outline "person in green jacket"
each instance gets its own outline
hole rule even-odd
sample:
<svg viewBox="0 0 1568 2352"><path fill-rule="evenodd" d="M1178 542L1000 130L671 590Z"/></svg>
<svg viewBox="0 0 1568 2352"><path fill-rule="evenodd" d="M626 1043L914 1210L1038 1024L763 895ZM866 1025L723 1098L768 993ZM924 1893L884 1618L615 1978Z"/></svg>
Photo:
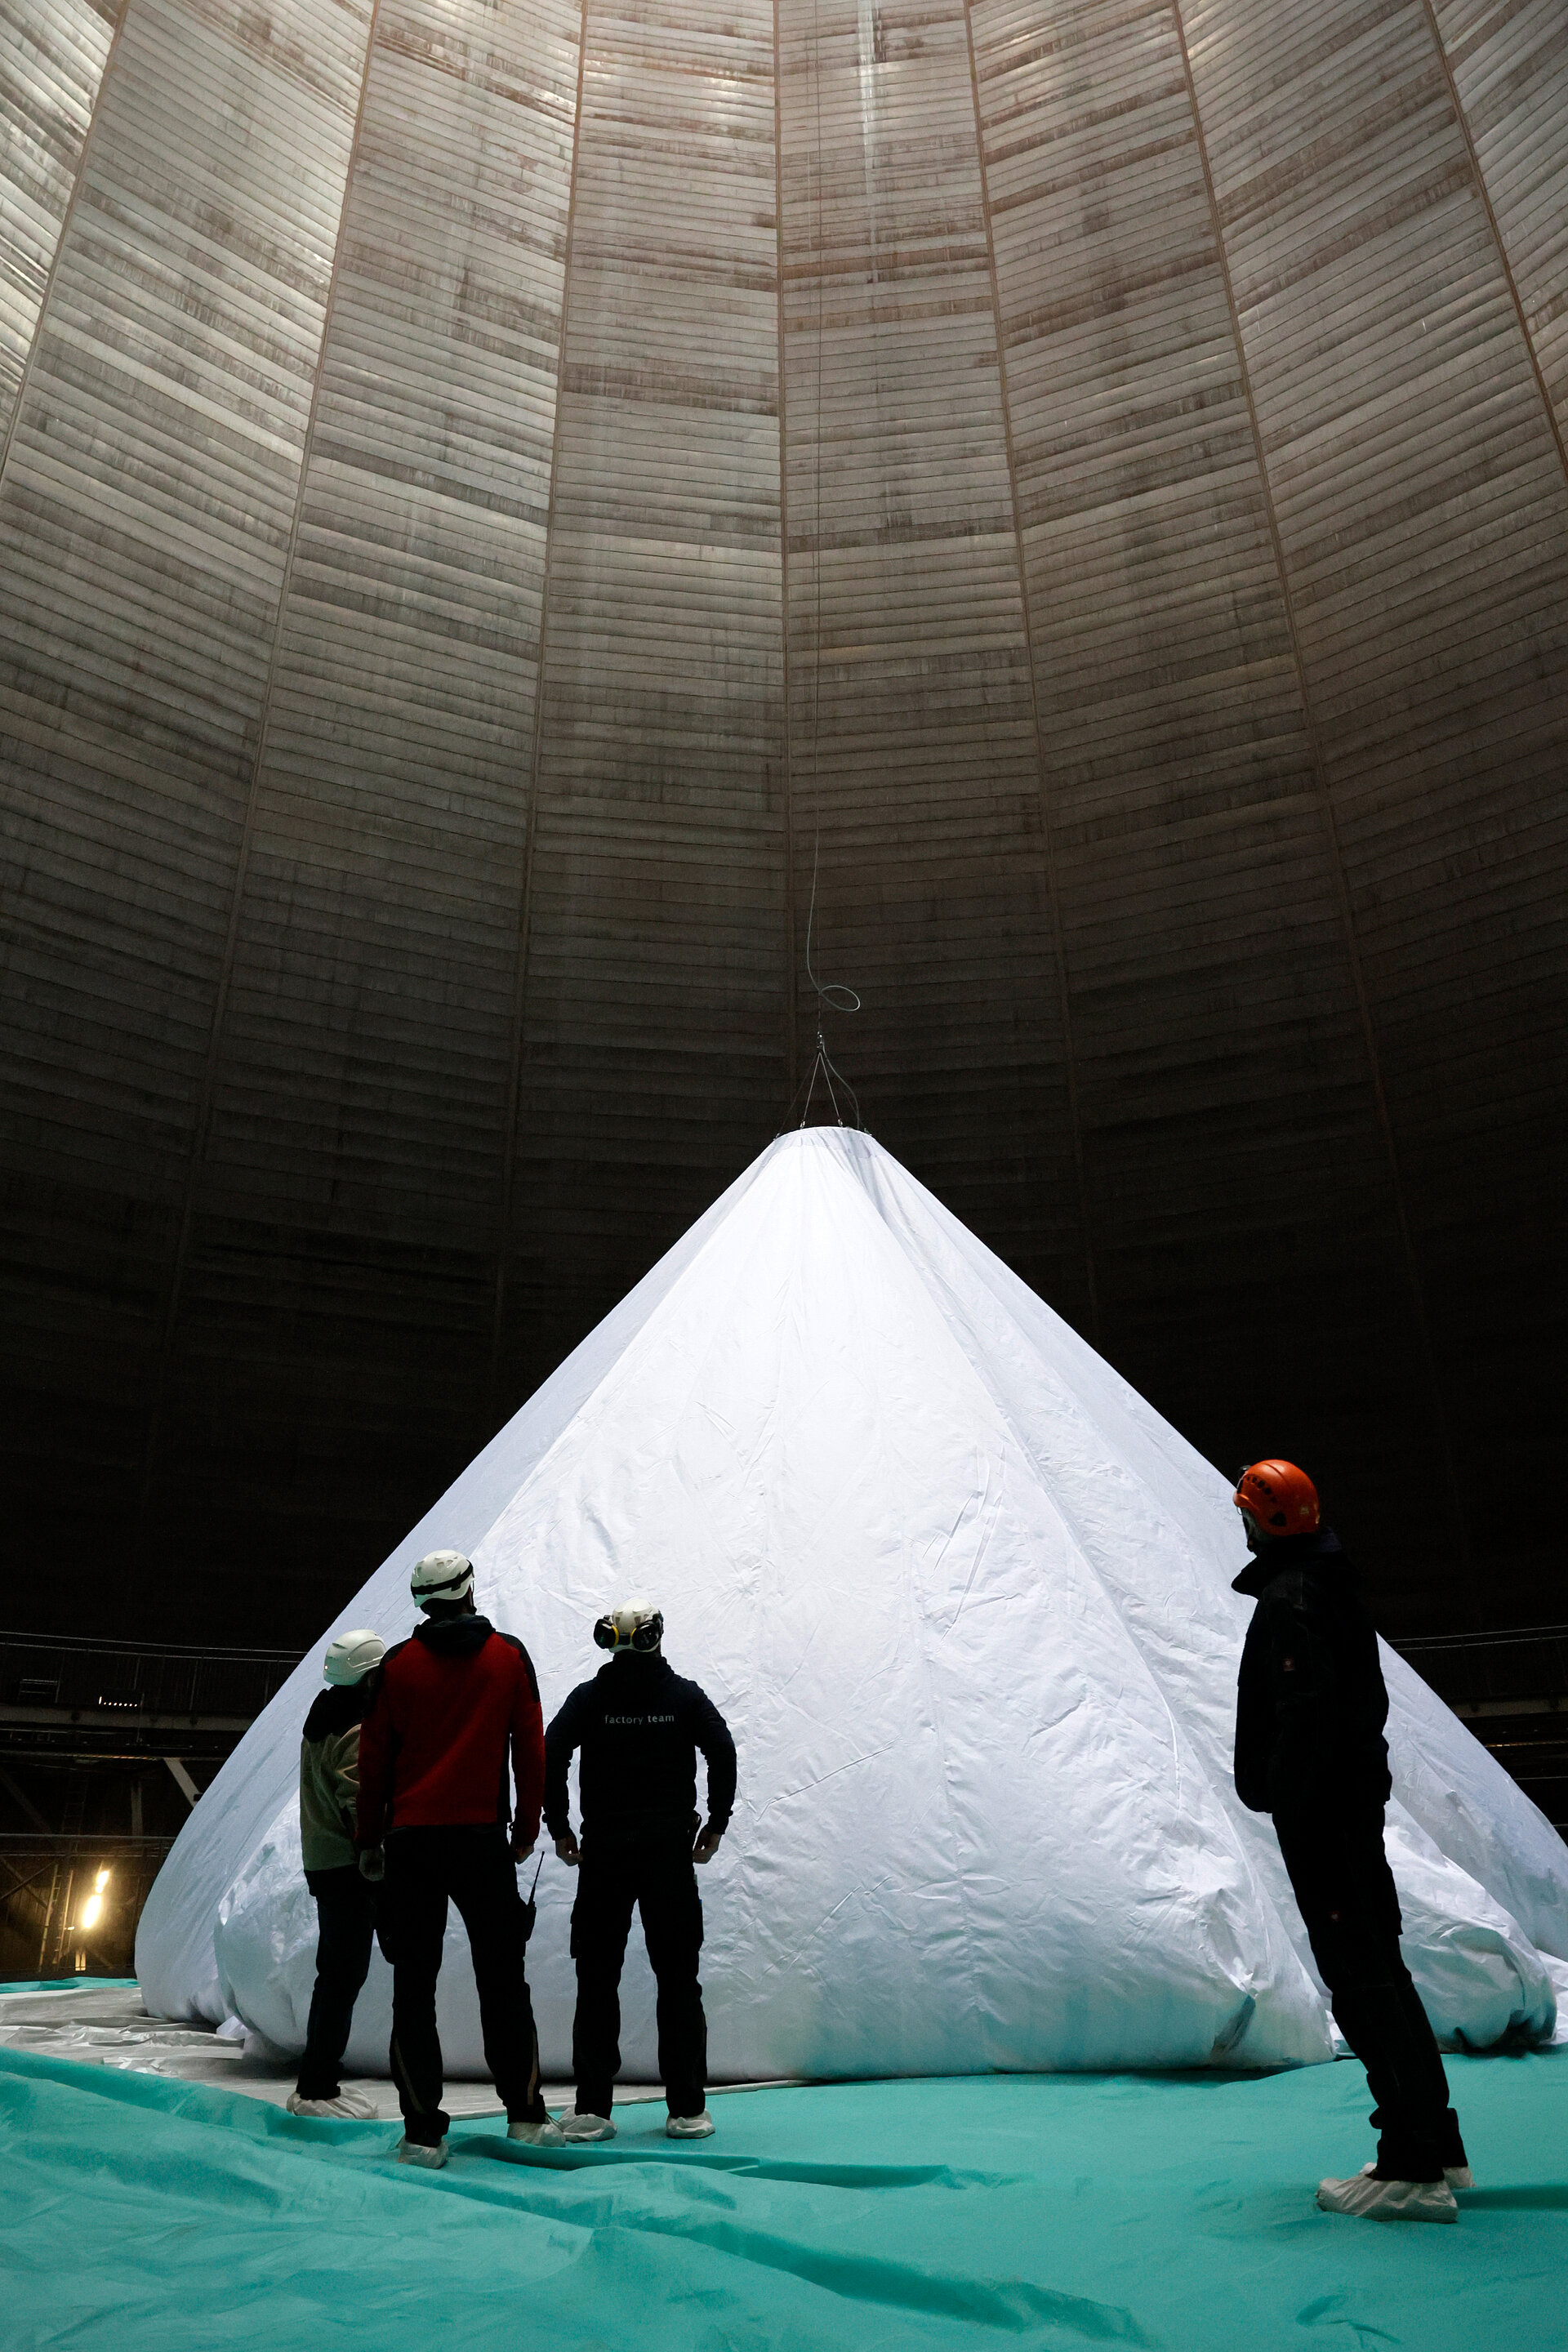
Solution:
<svg viewBox="0 0 1568 2352"><path fill-rule="evenodd" d="M354 1836L361 1725L374 1700L385 1645L376 1633L362 1628L338 1636L328 1648L323 1664L326 1687L313 1703L303 1727L300 1764L300 1832L306 1882L316 1903L319 1932L316 1977L298 2084L286 2102L289 2112L307 2116L368 2119L378 2111L362 2094L342 2090L339 2073L358 1993L365 1981L376 1925L376 1891L358 1869Z"/></svg>

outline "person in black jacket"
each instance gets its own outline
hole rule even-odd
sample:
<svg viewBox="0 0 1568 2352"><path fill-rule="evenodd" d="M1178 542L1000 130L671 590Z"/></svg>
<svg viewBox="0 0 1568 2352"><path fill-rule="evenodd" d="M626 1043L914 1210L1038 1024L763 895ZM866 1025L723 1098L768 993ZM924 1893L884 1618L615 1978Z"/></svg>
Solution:
<svg viewBox="0 0 1568 2352"><path fill-rule="evenodd" d="M577 2105L562 2126L568 2141L612 2138L612 2085L619 2066L619 1983L634 1906L638 1908L658 1988L658 2060L668 2109L668 2134L679 2139L707 2137L714 2127L706 2109L706 2023L698 1973L703 1918L693 1867L711 1860L730 1819L736 1789L736 1755L727 1726L700 1686L675 1675L661 1654L662 1617L649 1602L634 1600L596 1622L594 1639L614 1654L594 1679L574 1688L546 1733L544 1818L561 1860L582 1871L570 1936L579 1984L573 2047ZM581 1848L572 1832L567 1781L572 1755L580 1749ZM703 1824L696 1806L696 1751L700 1748L707 1766L708 1818Z"/></svg>
<svg viewBox="0 0 1568 2352"><path fill-rule="evenodd" d="M1350 2181L1323 2180L1317 2200L1322 2209L1382 2218L1455 2220L1453 2188L1473 2185L1436 2038L1400 1952L1401 1914L1383 1842L1384 1810L1392 1788L1384 1728L1389 1706L1374 1630L1358 1596L1359 1577L1335 1535L1321 1525L1317 1490L1296 1465L1272 1459L1243 1470L1234 1496L1254 1559L1233 1586L1257 1601L1239 1666L1235 1762L1237 1793L1251 1811L1271 1813L1284 1860L1339 2029L1366 2068L1380 2137L1377 2162Z"/></svg>

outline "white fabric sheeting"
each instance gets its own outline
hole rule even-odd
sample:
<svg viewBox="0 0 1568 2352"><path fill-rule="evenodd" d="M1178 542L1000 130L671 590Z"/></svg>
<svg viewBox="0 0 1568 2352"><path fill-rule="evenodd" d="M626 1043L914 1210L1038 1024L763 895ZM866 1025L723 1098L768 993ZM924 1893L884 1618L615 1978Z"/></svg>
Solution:
<svg viewBox="0 0 1568 2352"><path fill-rule="evenodd" d="M703 1683L731 1722L741 1756L733 1828L701 1882L708 1920L703 1968L715 2079L1204 2063L1217 2045L1250 2065L1328 2057L1331 2029L1269 1826L1238 1807L1229 1773L1236 1664L1250 1606L1228 1590L1245 1555L1226 1483L1042 1302L868 1137L818 1129L780 1139L537 1393L326 1631L371 1623L392 1642L412 1629L407 1570L424 1549L450 1544L476 1558L479 1606L531 1648L549 1714L596 1665L592 1620L634 1588L660 1602L671 1662ZM1556 2011L1540 1947L1568 1956L1568 1853L1515 1786L1401 1661L1389 1660L1397 1783L1389 1847L1408 1907L1410 1963L1444 2028L1484 2047L1508 2030L1549 2036ZM315 1921L300 1875L296 1791L299 1728L321 1670L312 1654L254 1727L187 1823L143 1913L137 1965L149 2006L176 2016L238 2014L277 2044L301 2044L311 1978ZM570 2064L569 1873L547 1858L530 1971L548 2074ZM472 1979L456 1922L442 1981L441 2031L454 2074L482 2070ZM627 2071L653 2074L652 1989L635 1928L624 2001ZM384 2067L390 1980L378 1954L355 2019L353 2068Z"/></svg>
<svg viewBox="0 0 1568 2352"><path fill-rule="evenodd" d="M218 2026L163 2021L148 2015L139 1989L83 1978L66 1980L58 1990L15 1992L0 1988L0 2045L119 2071L158 2074L235 2092L281 2108L296 2083L297 2053L275 2051L259 2033L232 2017ZM444 2104L456 2117L469 2117L498 2113L497 2096L488 2081L448 2084ZM380 2115L395 2120L398 2100L386 2081L384 2051L372 2075L357 2078L345 2068L343 2085L366 2094ZM560 2105L569 2095L569 2085L542 2085L549 2103ZM617 2093L617 2101L647 2096L646 2088Z"/></svg>

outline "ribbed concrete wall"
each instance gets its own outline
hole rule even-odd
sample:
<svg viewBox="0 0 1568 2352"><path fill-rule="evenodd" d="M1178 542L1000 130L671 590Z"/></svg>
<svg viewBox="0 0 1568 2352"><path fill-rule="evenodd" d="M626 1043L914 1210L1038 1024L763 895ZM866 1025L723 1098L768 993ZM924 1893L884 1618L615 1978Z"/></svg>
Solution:
<svg viewBox="0 0 1568 2352"><path fill-rule="evenodd" d="M717 17L695 0L594 0L586 9L544 625L543 695L521 950L521 1007L496 1336L500 1402L516 1402L775 1129L788 1089L784 1073L784 777L778 477L773 21L764 0L746 0Z"/></svg>
<svg viewBox="0 0 1568 2352"><path fill-rule="evenodd" d="M1568 49L1556 7L1450 0L765 0L711 16L684 0L284 0L265 15L215 0L10 1L0 17L0 925L12 1535L181 1607L254 1630L258 1570L300 1639L536 1381L777 1128L811 1069L821 976L864 996L828 1032L874 1129L1208 1450L1291 1450L1321 1469L1340 1518L1386 1566L1391 1622L1553 1609L1534 1450L1552 1451L1563 1272L1551 1185L1561 1125L1568 679Z"/></svg>
<svg viewBox="0 0 1568 2352"><path fill-rule="evenodd" d="M0 13L0 98L6 131L5 155L0 160L0 435L9 435L20 378L27 362L98 92L119 20L119 12L63 0L63 5L37 6L9 2Z"/></svg>

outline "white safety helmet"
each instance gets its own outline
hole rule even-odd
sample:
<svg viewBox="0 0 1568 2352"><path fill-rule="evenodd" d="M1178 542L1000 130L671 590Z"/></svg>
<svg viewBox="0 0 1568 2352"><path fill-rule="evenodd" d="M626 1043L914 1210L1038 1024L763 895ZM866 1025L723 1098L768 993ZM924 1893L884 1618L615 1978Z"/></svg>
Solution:
<svg viewBox="0 0 1568 2352"><path fill-rule="evenodd" d="M663 1615L652 1601L645 1598L634 1598L617 1606L596 1622L593 1630L595 1644L611 1652L629 1650L644 1654L658 1651L662 1641Z"/></svg>
<svg viewBox="0 0 1568 2352"><path fill-rule="evenodd" d="M474 1566L468 1557L455 1550L442 1549L429 1553L416 1562L411 1573L411 1592L421 1608L431 1602L471 1599L474 1587Z"/></svg>
<svg viewBox="0 0 1568 2352"><path fill-rule="evenodd" d="M385 1653L385 1644L377 1633L368 1629L357 1629L342 1633L334 1639L326 1651L323 1668L325 1683L339 1686L355 1685L382 1662Z"/></svg>

